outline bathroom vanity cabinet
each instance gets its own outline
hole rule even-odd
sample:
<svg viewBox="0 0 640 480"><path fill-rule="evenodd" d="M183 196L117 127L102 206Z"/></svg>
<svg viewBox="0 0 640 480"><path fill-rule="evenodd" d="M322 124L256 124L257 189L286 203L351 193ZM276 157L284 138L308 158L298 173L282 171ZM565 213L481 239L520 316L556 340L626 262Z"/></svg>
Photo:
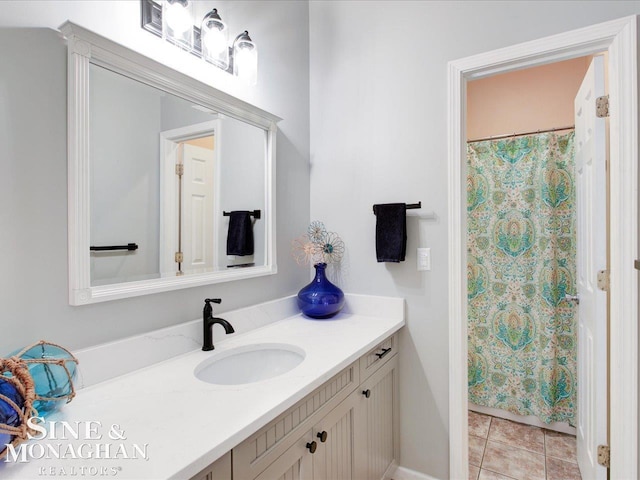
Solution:
<svg viewBox="0 0 640 480"><path fill-rule="evenodd" d="M195 480L238 480L311 479L315 480L378 479L387 478L398 457L398 364L397 334L386 339L278 417L252 435L192 479Z"/></svg>
<svg viewBox="0 0 640 480"><path fill-rule="evenodd" d="M118 425L126 431L126 445L146 448L145 458L114 459L89 456L81 458L34 458L27 462L0 462L1 480L36 478L43 469L59 472L82 468L96 470L121 466L120 476L132 479L252 480L285 478L374 480L393 476L398 458L398 337L404 325L404 299L347 294L346 308L331 321L309 321L299 313L295 295L223 314L237 333L214 339L214 353L193 348L202 343L202 319L77 352L83 371L75 400L61 409L59 419L70 422L89 419L102 425L106 436L108 426ZM202 367L247 352L272 349L303 353L303 360L294 368L272 378L245 382L246 367L236 366L230 384L202 378ZM60 447L98 450L105 439L79 437L65 440Z"/></svg>

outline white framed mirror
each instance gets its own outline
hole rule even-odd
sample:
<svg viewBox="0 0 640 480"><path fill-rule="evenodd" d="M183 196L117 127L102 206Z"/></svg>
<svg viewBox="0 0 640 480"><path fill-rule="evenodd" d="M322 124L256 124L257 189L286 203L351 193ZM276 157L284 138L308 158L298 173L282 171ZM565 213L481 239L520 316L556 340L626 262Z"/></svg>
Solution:
<svg viewBox="0 0 640 480"><path fill-rule="evenodd" d="M68 169L69 301L71 305L80 305L277 273L275 243L275 145L278 117L176 71L67 21L60 29L68 40Z"/></svg>

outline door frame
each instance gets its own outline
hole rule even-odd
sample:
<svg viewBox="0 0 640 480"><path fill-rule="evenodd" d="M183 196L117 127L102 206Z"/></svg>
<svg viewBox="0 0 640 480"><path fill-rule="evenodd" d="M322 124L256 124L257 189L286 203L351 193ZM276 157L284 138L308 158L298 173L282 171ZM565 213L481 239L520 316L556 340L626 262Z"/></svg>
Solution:
<svg viewBox="0 0 640 480"><path fill-rule="evenodd" d="M610 386L610 445L612 452L610 474L612 480L638 478L638 273L634 268L634 261L638 256L638 60L637 43L638 16L631 16L484 53L450 62L448 66L448 143L449 331L449 388L450 478L460 479L468 477L467 323L466 246L466 81L574 58L609 51L608 67L610 104L610 188L608 193L610 204L610 265L610 346L609 376Z"/></svg>
<svg viewBox="0 0 640 480"><path fill-rule="evenodd" d="M223 214L220 210L219 192L221 187L219 171L220 165L220 153L221 125L220 116L216 119L160 132L160 223L159 268L161 277L175 277L175 267L174 254L177 250L177 224L177 190L177 178L175 169L176 159L172 152L172 146L178 143L210 134L214 135L214 197L215 195L213 224L214 234L214 264L217 258L217 236L220 229L220 222L219 217Z"/></svg>

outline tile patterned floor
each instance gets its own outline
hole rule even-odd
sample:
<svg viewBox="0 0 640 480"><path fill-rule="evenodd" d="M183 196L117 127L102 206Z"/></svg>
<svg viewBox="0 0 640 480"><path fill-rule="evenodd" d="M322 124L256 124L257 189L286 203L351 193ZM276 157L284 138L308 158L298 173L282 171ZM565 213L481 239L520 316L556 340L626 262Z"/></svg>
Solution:
<svg viewBox="0 0 640 480"><path fill-rule="evenodd" d="M469 480L582 480L577 464L575 435L573 436L469 411Z"/></svg>

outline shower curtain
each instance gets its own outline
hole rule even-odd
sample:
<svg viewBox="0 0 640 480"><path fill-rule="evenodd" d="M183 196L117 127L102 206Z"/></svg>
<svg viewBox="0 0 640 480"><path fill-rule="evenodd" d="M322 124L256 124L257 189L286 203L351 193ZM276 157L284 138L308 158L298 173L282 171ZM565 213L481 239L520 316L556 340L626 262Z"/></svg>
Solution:
<svg viewBox="0 0 640 480"><path fill-rule="evenodd" d="M560 421L573 425L576 406L576 306L564 296L575 293L576 257L574 167L573 148L574 132L567 134L546 133L502 140L481 141L468 144L467 210L468 214L468 369L469 402L522 415L535 415L546 423Z"/></svg>

